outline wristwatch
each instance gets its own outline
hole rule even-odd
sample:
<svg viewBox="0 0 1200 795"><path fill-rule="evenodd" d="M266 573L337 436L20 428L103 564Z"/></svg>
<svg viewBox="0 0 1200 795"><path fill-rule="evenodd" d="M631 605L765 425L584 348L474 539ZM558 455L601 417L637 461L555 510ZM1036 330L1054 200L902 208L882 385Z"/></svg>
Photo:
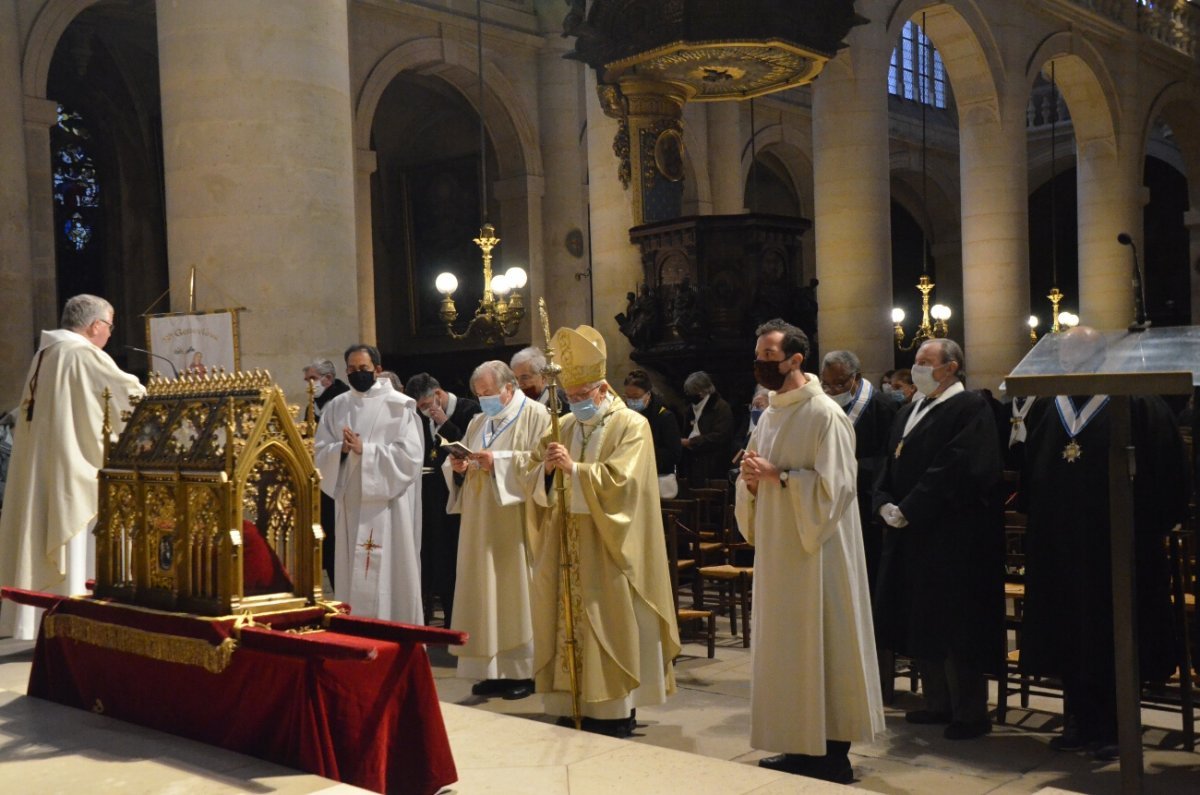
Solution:
<svg viewBox="0 0 1200 795"><path fill-rule="evenodd" d="M782 487L786 488L790 477L788 470L781 470L779 473L779 482Z"/></svg>

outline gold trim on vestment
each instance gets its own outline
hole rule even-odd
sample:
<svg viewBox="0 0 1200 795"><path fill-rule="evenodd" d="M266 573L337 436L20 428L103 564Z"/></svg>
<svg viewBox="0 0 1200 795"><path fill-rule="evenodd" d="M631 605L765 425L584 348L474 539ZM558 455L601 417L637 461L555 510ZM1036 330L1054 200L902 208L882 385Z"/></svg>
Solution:
<svg viewBox="0 0 1200 795"><path fill-rule="evenodd" d="M214 674L223 672L230 664L237 642L232 638L225 639L217 646L205 640L158 633L90 619L74 615L47 615L43 621L45 638L62 638L165 662L177 663L201 667Z"/></svg>

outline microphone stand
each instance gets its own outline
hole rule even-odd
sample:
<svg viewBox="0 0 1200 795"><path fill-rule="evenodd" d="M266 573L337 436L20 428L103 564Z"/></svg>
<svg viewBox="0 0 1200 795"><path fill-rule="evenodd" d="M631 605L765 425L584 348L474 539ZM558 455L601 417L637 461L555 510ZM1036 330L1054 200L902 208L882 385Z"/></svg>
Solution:
<svg viewBox="0 0 1200 795"><path fill-rule="evenodd" d="M170 366L175 379L179 379L179 374L177 369L173 362L168 358L159 354L156 354L148 350L130 345L124 345L126 349L142 353L148 356L163 360Z"/></svg>
<svg viewBox="0 0 1200 795"><path fill-rule="evenodd" d="M1130 247L1132 252L1132 276L1131 280L1134 296L1134 307L1135 317L1134 322L1129 325L1128 330L1132 332L1146 331L1151 325L1151 321L1147 318L1145 306L1144 283L1141 272L1136 246L1132 238L1129 234L1122 232L1116 237L1119 243Z"/></svg>

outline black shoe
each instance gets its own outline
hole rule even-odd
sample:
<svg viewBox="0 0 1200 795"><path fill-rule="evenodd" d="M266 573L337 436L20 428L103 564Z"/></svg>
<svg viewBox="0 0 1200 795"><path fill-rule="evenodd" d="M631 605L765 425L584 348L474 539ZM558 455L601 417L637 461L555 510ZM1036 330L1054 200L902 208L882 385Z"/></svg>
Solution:
<svg viewBox="0 0 1200 795"><path fill-rule="evenodd" d="M974 721L960 722L956 721L947 726L943 733L944 738L951 740L965 740L979 738L991 732L991 724L989 719L984 718Z"/></svg>
<svg viewBox="0 0 1200 795"><path fill-rule="evenodd" d="M589 732L617 738L627 738L633 735L636 726L634 718L630 717L618 719L604 719L582 718L582 729Z"/></svg>
<svg viewBox="0 0 1200 795"><path fill-rule="evenodd" d="M505 692L511 684L509 680L495 679L485 679L472 686L471 693L477 696L490 696L499 694Z"/></svg>
<svg viewBox="0 0 1200 795"><path fill-rule="evenodd" d="M800 754L783 753L762 758L757 763L758 767L799 775L809 775L818 763L823 761L823 757Z"/></svg>
<svg viewBox="0 0 1200 795"><path fill-rule="evenodd" d="M840 784L851 784L854 780L853 770L848 760L843 758L836 760L820 759L818 764L804 775L814 778Z"/></svg>
<svg viewBox="0 0 1200 795"><path fill-rule="evenodd" d="M1063 752L1076 752L1084 749L1086 745L1077 730L1073 730L1069 727L1061 734L1052 738L1049 742L1049 747L1053 750Z"/></svg>
<svg viewBox="0 0 1200 795"><path fill-rule="evenodd" d="M941 712L922 709L905 713L905 721L911 724L921 725L948 724L952 723L952 715L948 712Z"/></svg>
<svg viewBox="0 0 1200 795"><path fill-rule="evenodd" d="M1097 741L1086 745L1093 758L1102 762L1110 762L1119 759L1120 755L1119 745L1115 742Z"/></svg>
<svg viewBox="0 0 1200 795"><path fill-rule="evenodd" d="M526 698L530 696L534 693L534 681L525 679L523 680L508 680L506 689L504 691L502 696L504 700L518 700Z"/></svg>

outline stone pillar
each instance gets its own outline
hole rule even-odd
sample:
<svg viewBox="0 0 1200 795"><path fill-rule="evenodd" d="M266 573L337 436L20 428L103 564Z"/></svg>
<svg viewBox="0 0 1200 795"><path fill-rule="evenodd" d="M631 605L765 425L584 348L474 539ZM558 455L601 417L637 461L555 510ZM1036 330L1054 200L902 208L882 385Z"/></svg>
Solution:
<svg viewBox="0 0 1200 795"><path fill-rule="evenodd" d="M1191 324L1200 324L1200 209L1192 209L1184 213L1184 224L1189 236L1189 256L1188 260L1191 289Z"/></svg>
<svg viewBox="0 0 1200 795"><path fill-rule="evenodd" d="M1020 85L1000 96L998 105L984 99L973 106L959 107L960 151L963 300L962 322L953 326L964 330L960 340L966 352L969 387L994 389L1028 351L1028 328L1025 322L1030 312L1028 264L1028 207L1024 86Z"/></svg>
<svg viewBox="0 0 1200 795"><path fill-rule="evenodd" d="M57 328L59 324L59 305L57 293L55 237L57 231L54 216L53 183L50 138L50 131L57 123L57 103L52 100L25 96L24 100L25 160L28 189L30 262L33 274L32 285L33 326L35 334L40 330Z"/></svg>
<svg viewBox="0 0 1200 795"><path fill-rule="evenodd" d="M321 0L219 2L215 0L157 0L170 282L173 310L186 309L188 270L197 267L198 307L245 306L241 322L242 368L268 368L294 399L300 397L300 368L316 354L340 361L342 349L360 335L360 306L373 304L360 296L356 253L355 166L352 138L346 3Z"/></svg>
<svg viewBox="0 0 1200 795"><path fill-rule="evenodd" d="M742 164L742 153L746 143L743 139L741 127L741 104L735 101L706 103L708 119L708 168L710 177L713 214L739 214L745 212L745 182Z"/></svg>
<svg viewBox="0 0 1200 795"><path fill-rule="evenodd" d="M582 104L595 105L594 94L583 92L583 64L562 58L570 48L569 41L556 32L545 37L546 46L540 54L538 63L540 135L545 187L543 199L542 234L544 258L541 269L530 268L530 316L540 328L540 320L535 315L537 298L544 295L553 326L575 326L590 322L589 283L576 277L588 269L589 226L587 217L585 169L587 162L582 155L580 137L588 114ZM611 153L604 165L604 180L614 171ZM538 331L532 337L539 346L544 343Z"/></svg>
<svg viewBox="0 0 1200 795"><path fill-rule="evenodd" d="M1144 251L1142 235L1144 206L1147 194L1142 182L1143 165L1140 161L1133 136L1121 136L1115 141L1110 137L1079 142L1077 166L1079 278L1078 312L1082 324L1105 330L1125 329L1134 319L1133 295L1131 283L1132 255L1129 248L1118 243L1117 236L1123 232L1129 233L1140 251ZM1073 296L1067 296L1067 304L1071 303Z"/></svg>
<svg viewBox="0 0 1200 795"><path fill-rule="evenodd" d="M592 268L590 286L592 297L591 324L601 332L607 343L609 380L618 385L633 365L630 359L632 348L627 338L620 333L614 316L626 308L626 294L643 281L642 263L639 250L630 241L627 230L635 224L632 188L625 188L618 176L619 160L613 156L613 143L620 126L617 119L607 116L596 98L595 72L586 70L587 147L589 173L588 194L591 228L605 230L605 234L594 238L591 245ZM564 324L552 317L555 326Z"/></svg>
<svg viewBox="0 0 1200 795"><path fill-rule="evenodd" d="M358 318L358 339L368 344L377 345L377 330L375 320L375 296L373 246L373 221L371 187L372 176L378 169L377 152L367 149L359 149L354 152L355 176L354 190L356 211L355 215Z"/></svg>
<svg viewBox="0 0 1200 795"><path fill-rule="evenodd" d="M0 385L0 412L6 411L19 401L25 377L34 349L38 330L34 324L33 302L29 300L34 288L34 270L31 258L24 102L21 84L21 62L16 7L11 3L0 9L0 150L6 154L0 158L0 337L6 341L0 352L0 368L9 375Z"/></svg>
<svg viewBox="0 0 1200 795"><path fill-rule="evenodd" d="M542 197L545 191L545 180L539 176L523 175L495 182L494 195L500 206L500 216L503 220L503 229L498 231L502 238L493 266L495 274L502 274L512 266L519 266L529 274L544 274L544 265L541 255L541 246L532 244L543 239ZM527 315L516 335L507 342L511 345L527 345L533 342L543 343L536 300L543 293L534 291L529 283L519 292ZM510 300L515 293L511 292L507 295ZM557 322L551 313L552 322Z"/></svg>
<svg viewBox="0 0 1200 795"><path fill-rule="evenodd" d="M820 350L853 349L859 356L865 373L871 380L892 367L894 357L890 316L892 289L890 226L890 178L887 88L887 63L892 47L882 20L855 28L849 37L850 48L828 63L813 87L814 222ZM815 372L820 363L809 362L807 369Z"/></svg>

